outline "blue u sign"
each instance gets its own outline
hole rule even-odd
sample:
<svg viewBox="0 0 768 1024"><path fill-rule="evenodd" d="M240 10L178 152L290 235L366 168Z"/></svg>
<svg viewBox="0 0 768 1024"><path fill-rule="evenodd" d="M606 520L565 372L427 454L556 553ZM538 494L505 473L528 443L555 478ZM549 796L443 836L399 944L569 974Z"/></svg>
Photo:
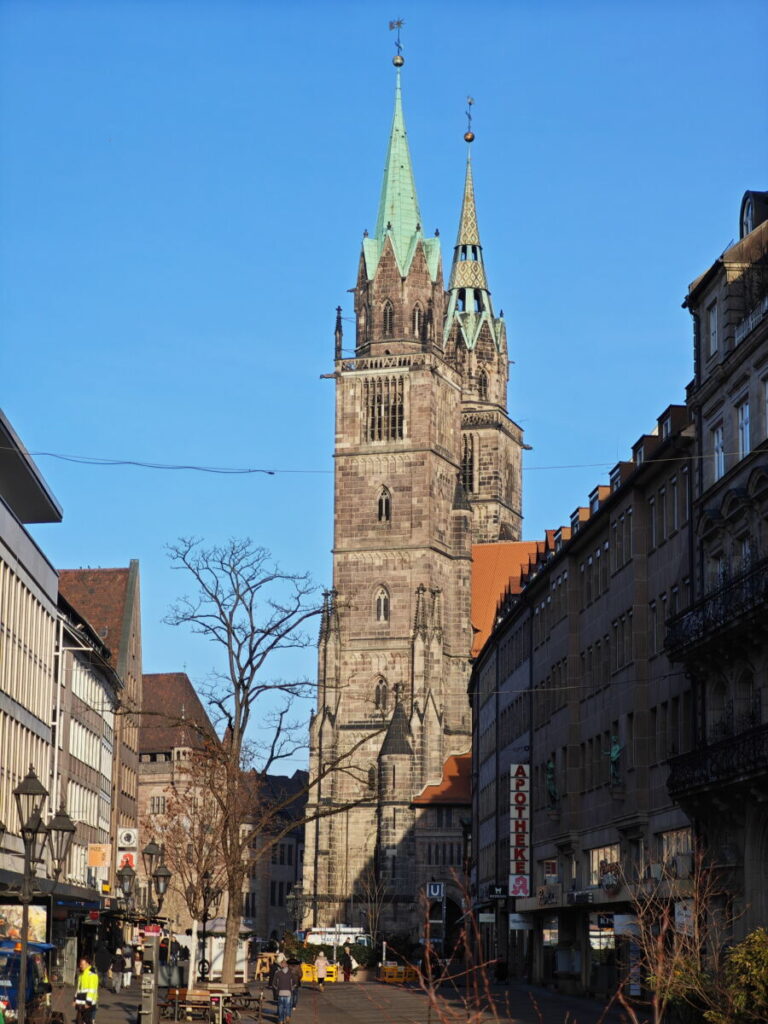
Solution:
<svg viewBox="0 0 768 1024"><path fill-rule="evenodd" d="M427 887L427 894L429 899L434 900L442 900L444 893L444 884L439 882L430 882Z"/></svg>

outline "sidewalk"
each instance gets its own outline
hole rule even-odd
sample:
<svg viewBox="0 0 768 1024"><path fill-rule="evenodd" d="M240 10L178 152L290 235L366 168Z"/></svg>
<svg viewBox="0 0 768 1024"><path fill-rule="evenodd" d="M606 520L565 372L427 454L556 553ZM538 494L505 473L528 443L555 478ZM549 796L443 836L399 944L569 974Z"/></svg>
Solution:
<svg viewBox="0 0 768 1024"><path fill-rule="evenodd" d="M578 997L568 997L537 987L515 982L508 985L492 985L490 992L497 1012L486 1006L481 1016L472 1000L467 1006L463 997L446 986L440 989L436 1006L417 986L386 985L376 982L328 983L322 993L312 984L302 986L291 1024L468 1024L567 1024L625 1024L627 1018L619 1009L605 1013L603 1004ZM140 999L139 983L134 981L130 989L116 994L101 989L95 1024L137 1024ZM66 1024L74 1024L73 989L66 986L54 989L54 1008L63 1010ZM264 1001L263 1024L275 1024L277 1017L275 1002L269 997ZM253 1024L255 1018L240 1014L244 1024Z"/></svg>

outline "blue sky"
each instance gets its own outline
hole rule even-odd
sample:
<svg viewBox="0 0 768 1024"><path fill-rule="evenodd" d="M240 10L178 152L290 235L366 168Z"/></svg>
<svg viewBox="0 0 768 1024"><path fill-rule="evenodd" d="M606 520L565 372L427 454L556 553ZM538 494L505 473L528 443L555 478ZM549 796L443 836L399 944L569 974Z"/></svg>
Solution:
<svg viewBox="0 0 768 1024"><path fill-rule="evenodd" d="M139 557L142 566L145 671L187 670L194 679L204 679L215 654L201 642L160 622L171 600L184 588L164 558L164 544L185 533L216 541L245 534L271 549L282 564L329 583L332 512L333 385L319 376L332 370L334 308L340 302L349 318L362 230L374 226L393 97L391 17L405 18L404 104L424 225L442 230L444 264L455 236L463 177L465 96L476 98L473 158L481 234L494 303L506 316L512 365L508 409L531 445L524 476L525 536L562 524L670 402L681 402L691 373L691 327L680 305L687 286L737 236L739 202L745 189L768 189L768 137L764 40L768 37L768 3L748 2L556 2L360 4L295 2L4 0L0 7L0 403L31 451L279 471L241 476L76 465L42 455L36 460L65 510L64 524L33 529L56 566L115 566ZM314 671L311 651L295 665Z"/></svg>

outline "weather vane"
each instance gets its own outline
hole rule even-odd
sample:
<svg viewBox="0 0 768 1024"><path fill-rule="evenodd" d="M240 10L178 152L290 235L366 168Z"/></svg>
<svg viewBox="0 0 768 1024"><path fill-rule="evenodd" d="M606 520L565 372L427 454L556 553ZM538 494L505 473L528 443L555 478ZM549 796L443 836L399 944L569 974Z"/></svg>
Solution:
<svg viewBox="0 0 768 1024"><path fill-rule="evenodd" d="M402 55L402 46L400 38L400 31L405 23L403 19L389 20L389 27L390 31L397 30L397 35L395 44L397 52L396 56L393 59L393 64L397 67L402 67L404 63L404 59Z"/></svg>
<svg viewBox="0 0 768 1024"><path fill-rule="evenodd" d="M465 112L467 119L467 130L464 136L466 142L470 143L474 140L475 136L472 130L472 109L471 109L475 102L474 98L470 96L467 96L467 108Z"/></svg>

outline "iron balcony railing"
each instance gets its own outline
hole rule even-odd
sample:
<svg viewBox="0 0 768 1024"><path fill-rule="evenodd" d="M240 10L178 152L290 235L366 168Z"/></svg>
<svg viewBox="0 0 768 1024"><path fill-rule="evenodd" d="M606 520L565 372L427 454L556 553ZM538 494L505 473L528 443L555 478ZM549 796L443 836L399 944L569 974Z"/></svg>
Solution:
<svg viewBox="0 0 768 1024"><path fill-rule="evenodd" d="M670 795L675 799L697 791L741 781L747 781L768 772L768 724L764 724L670 760L670 773L667 784Z"/></svg>
<svg viewBox="0 0 768 1024"><path fill-rule="evenodd" d="M726 580L689 609L668 621L664 647L672 660L680 660L691 650L704 642L716 639L718 635L743 622L749 622L754 612L764 609L768 600L768 558L763 558L730 579Z"/></svg>

